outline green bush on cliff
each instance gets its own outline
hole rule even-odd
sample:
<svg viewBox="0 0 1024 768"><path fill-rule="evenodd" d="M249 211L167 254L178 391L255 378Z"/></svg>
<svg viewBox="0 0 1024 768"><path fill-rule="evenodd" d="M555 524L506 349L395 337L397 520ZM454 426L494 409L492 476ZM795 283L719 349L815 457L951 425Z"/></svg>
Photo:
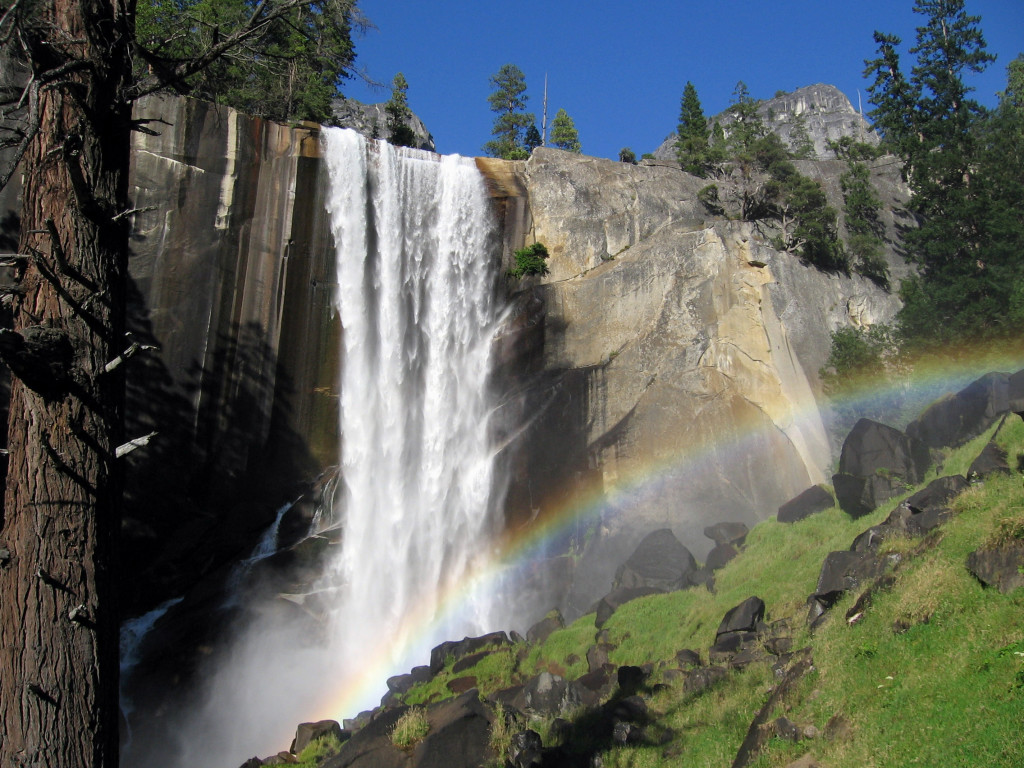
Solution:
<svg viewBox="0 0 1024 768"><path fill-rule="evenodd" d="M839 328L831 334L831 348L825 364L819 372L826 394L834 396L855 387L870 383L868 379L885 374L886 362L893 358L896 345L890 328L883 324L877 324L868 328L846 327Z"/></svg>
<svg viewBox="0 0 1024 768"><path fill-rule="evenodd" d="M724 209L719 196L719 189L717 185L712 183L705 186L698 191L697 195L697 199L705 208L710 214L720 215L724 214Z"/></svg>
<svg viewBox="0 0 1024 768"><path fill-rule="evenodd" d="M549 270L546 261L549 255L546 246L542 243L536 242L531 245L514 251L516 266L508 272L509 277L521 278L527 275L541 275L548 274Z"/></svg>

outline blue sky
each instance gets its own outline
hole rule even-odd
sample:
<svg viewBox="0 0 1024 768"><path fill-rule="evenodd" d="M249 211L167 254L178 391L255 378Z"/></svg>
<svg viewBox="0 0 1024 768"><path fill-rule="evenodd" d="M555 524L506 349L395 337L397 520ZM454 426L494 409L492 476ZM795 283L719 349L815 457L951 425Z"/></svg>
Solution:
<svg viewBox="0 0 1024 768"><path fill-rule="evenodd" d="M923 18L912 12L913 0L722 0L651 0L635 2L524 0L502 4L477 0L435 0L431 2L360 0L360 7L377 28L356 39L358 65L387 88L375 89L356 79L342 87L346 96L365 102L387 101L392 77L401 70L409 82L408 101L433 134L439 152L479 155L490 134L494 116L488 109L489 77L505 63L515 63L526 75L529 110L536 113L539 127L545 72L548 78L548 124L560 107L573 116L585 154L615 158L626 145L639 155L654 150L677 126L681 94L687 80L694 82L707 116L727 108L736 83L743 79L754 98L769 98L776 92L822 82L840 87L856 106L858 88L868 110L862 61L875 55L874 29L899 35L909 47ZM994 105L996 92L1004 88L1006 65L1024 49L1024 0L966 0L967 12L979 16L989 51L999 56L983 75L969 78L981 103Z"/></svg>

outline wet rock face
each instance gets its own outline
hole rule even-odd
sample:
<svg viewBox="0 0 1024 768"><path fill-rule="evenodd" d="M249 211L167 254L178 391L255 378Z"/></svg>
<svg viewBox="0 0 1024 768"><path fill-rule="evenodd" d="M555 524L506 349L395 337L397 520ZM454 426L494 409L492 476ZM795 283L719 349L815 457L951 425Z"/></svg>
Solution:
<svg viewBox="0 0 1024 768"><path fill-rule="evenodd" d="M630 588L647 587L669 591L687 586L687 575L698 568L693 555L683 546L669 529L661 529L646 536L626 563L618 569L613 588Z"/></svg>
<svg viewBox="0 0 1024 768"><path fill-rule="evenodd" d="M931 457L926 445L919 440L887 425L864 418L858 421L844 442L839 464L839 472L832 477L838 505L854 518L867 514L889 499L921 481L931 462Z"/></svg>
<svg viewBox="0 0 1024 768"><path fill-rule="evenodd" d="M127 571L144 576L130 580L125 602L129 614L184 591L197 578L252 544L284 502L294 499L301 482L335 461L332 336L338 334L330 303L334 263L320 196L318 127L310 124L293 128L250 118L228 108L180 98L151 97L137 104L136 116L156 121L158 135L134 134L130 197L136 209L131 239L129 325L137 341L159 348L129 361L126 430L131 435L157 430L161 439L127 457L125 554Z"/></svg>
<svg viewBox="0 0 1024 768"><path fill-rule="evenodd" d="M893 427L868 419L860 419L846 438L840 458L839 472L843 474L865 476L882 471L898 476L911 485L920 482L930 463L928 451L916 441Z"/></svg>
<svg viewBox="0 0 1024 768"><path fill-rule="evenodd" d="M960 445L982 433L1002 414L1009 410L1009 376L1004 373L993 372L987 374L956 393L948 395L924 410L907 428L907 434L934 448Z"/></svg>
<svg viewBox="0 0 1024 768"><path fill-rule="evenodd" d="M790 523L795 522L832 507L836 503L830 492L822 486L813 486L779 507L777 514L778 522Z"/></svg>

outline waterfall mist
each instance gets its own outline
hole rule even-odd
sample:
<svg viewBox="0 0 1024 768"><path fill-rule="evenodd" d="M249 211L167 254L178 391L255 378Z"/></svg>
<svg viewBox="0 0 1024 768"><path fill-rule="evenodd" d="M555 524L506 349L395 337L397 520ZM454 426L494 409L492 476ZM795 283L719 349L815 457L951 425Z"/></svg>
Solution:
<svg viewBox="0 0 1024 768"><path fill-rule="evenodd" d="M123 760L126 766L236 766L255 753L265 757L287 747L296 725L304 720L349 717L378 703L388 677L429 661L429 650L443 640L504 628L511 617L496 608L489 590L467 588L490 559L506 482L494 447L489 375L492 340L502 317L497 288L497 238L483 181L472 159L444 157L367 140L350 130L324 129L323 146L328 178L327 206L337 252L336 306L342 324L339 482L333 505L318 515L321 529L340 524L341 539L325 573L308 595L246 597L246 625L226 651L210 661L203 686L180 707L186 713L157 731L174 734L175 743L151 743L137 747ZM317 616L315 631L310 632L309 612Z"/></svg>

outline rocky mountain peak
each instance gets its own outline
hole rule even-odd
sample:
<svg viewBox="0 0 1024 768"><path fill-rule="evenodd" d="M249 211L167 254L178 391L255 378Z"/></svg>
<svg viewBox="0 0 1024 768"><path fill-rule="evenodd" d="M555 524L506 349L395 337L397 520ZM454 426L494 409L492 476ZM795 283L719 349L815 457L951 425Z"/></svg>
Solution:
<svg viewBox="0 0 1024 768"><path fill-rule="evenodd" d="M872 144L878 144L879 137L842 91L834 86L826 84L814 84L786 93L780 93L771 99L761 101L758 105L758 113L769 129L778 135L787 145L792 146L791 136L801 117L813 144L817 159L831 159L835 156L827 147L827 141L834 141L846 136ZM676 134L671 134L654 153L656 160L675 161L675 146ZM733 121L728 109L708 119L709 126L718 121L728 132L728 125Z"/></svg>

